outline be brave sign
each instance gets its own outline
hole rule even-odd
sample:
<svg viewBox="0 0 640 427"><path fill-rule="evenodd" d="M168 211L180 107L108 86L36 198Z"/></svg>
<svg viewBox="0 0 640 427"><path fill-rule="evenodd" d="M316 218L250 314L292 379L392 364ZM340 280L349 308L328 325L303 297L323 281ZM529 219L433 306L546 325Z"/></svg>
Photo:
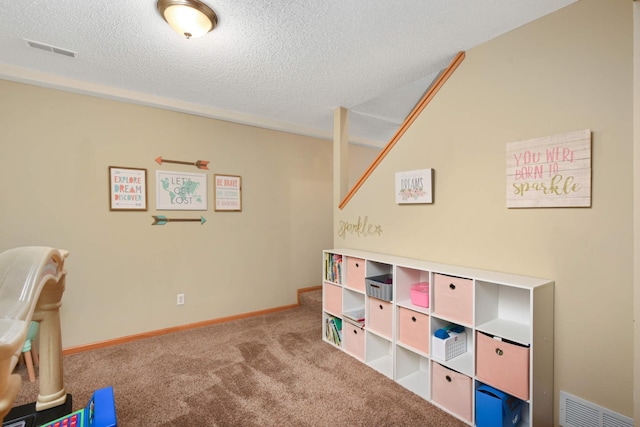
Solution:
<svg viewBox="0 0 640 427"><path fill-rule="evenodd" d="M507 208L570 207L591 207L591 130L579 131L511 143L507 143L506 154L507 173L506 188Z"/></svg>

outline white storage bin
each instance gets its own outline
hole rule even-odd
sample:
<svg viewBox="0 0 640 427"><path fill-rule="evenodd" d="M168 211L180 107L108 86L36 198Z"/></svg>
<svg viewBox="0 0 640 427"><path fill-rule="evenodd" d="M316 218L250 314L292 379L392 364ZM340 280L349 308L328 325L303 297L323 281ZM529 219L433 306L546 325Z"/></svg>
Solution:
<svg viewBox="0 0 640 427"><path fill-rule="evenodd" d="M467 335L464 329L458 332L450 329L446 331L448 338L441 338L435 335L433 336L432 345L432 356L438 359L445 361L449 360L462 354L467 351Z"/></svg>

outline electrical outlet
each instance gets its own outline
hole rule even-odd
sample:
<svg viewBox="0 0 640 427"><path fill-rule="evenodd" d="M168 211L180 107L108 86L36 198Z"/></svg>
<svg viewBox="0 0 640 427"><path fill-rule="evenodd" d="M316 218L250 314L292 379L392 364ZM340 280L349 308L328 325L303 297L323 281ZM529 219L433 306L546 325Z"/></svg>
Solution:
<svg viewBox="0 0 640 427"><path fill-rule="evenodd" d="M185 297L184 294L177 294L177 305L184 305L185 301Z"/></svg>

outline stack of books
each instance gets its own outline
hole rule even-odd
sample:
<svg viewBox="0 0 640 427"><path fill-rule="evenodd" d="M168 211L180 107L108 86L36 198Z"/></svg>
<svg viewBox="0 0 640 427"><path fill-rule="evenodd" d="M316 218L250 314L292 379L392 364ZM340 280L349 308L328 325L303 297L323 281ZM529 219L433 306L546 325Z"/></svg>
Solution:
<svg viewBox="0 0 640 427"><path fill-rule="evenodd" d="M326 318L326 322L325 335L327 340L335 345L340 346L342 338L342 319L330 316Z"/></svg>
<svg viewBox="0 0 640 427"><path fill-rule="evenodd" d="M342 266L342 256L340 255L327 253L325 256L325 270L326 274L325 279L330 282L341 284Z"/></svg>

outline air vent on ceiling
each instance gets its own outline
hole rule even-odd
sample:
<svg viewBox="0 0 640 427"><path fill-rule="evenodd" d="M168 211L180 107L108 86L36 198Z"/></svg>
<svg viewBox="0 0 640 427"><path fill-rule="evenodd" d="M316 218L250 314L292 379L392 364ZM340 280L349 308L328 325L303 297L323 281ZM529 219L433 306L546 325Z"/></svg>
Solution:
<svg viewBox="0 0 640 427"><path fill-rule="evenodd" d="M30 40L24 39L30 47L35 48L62 55L73 58L78 54L76 52L70 50L57 47L43 43Z"/></svg>
<svg viewBox="0 0 640 427"><path fill-rule="evenodd" d="M569 394L561 390L560 395L560 425L564 427L633 427L633 420L630 418Z"/></svg>

